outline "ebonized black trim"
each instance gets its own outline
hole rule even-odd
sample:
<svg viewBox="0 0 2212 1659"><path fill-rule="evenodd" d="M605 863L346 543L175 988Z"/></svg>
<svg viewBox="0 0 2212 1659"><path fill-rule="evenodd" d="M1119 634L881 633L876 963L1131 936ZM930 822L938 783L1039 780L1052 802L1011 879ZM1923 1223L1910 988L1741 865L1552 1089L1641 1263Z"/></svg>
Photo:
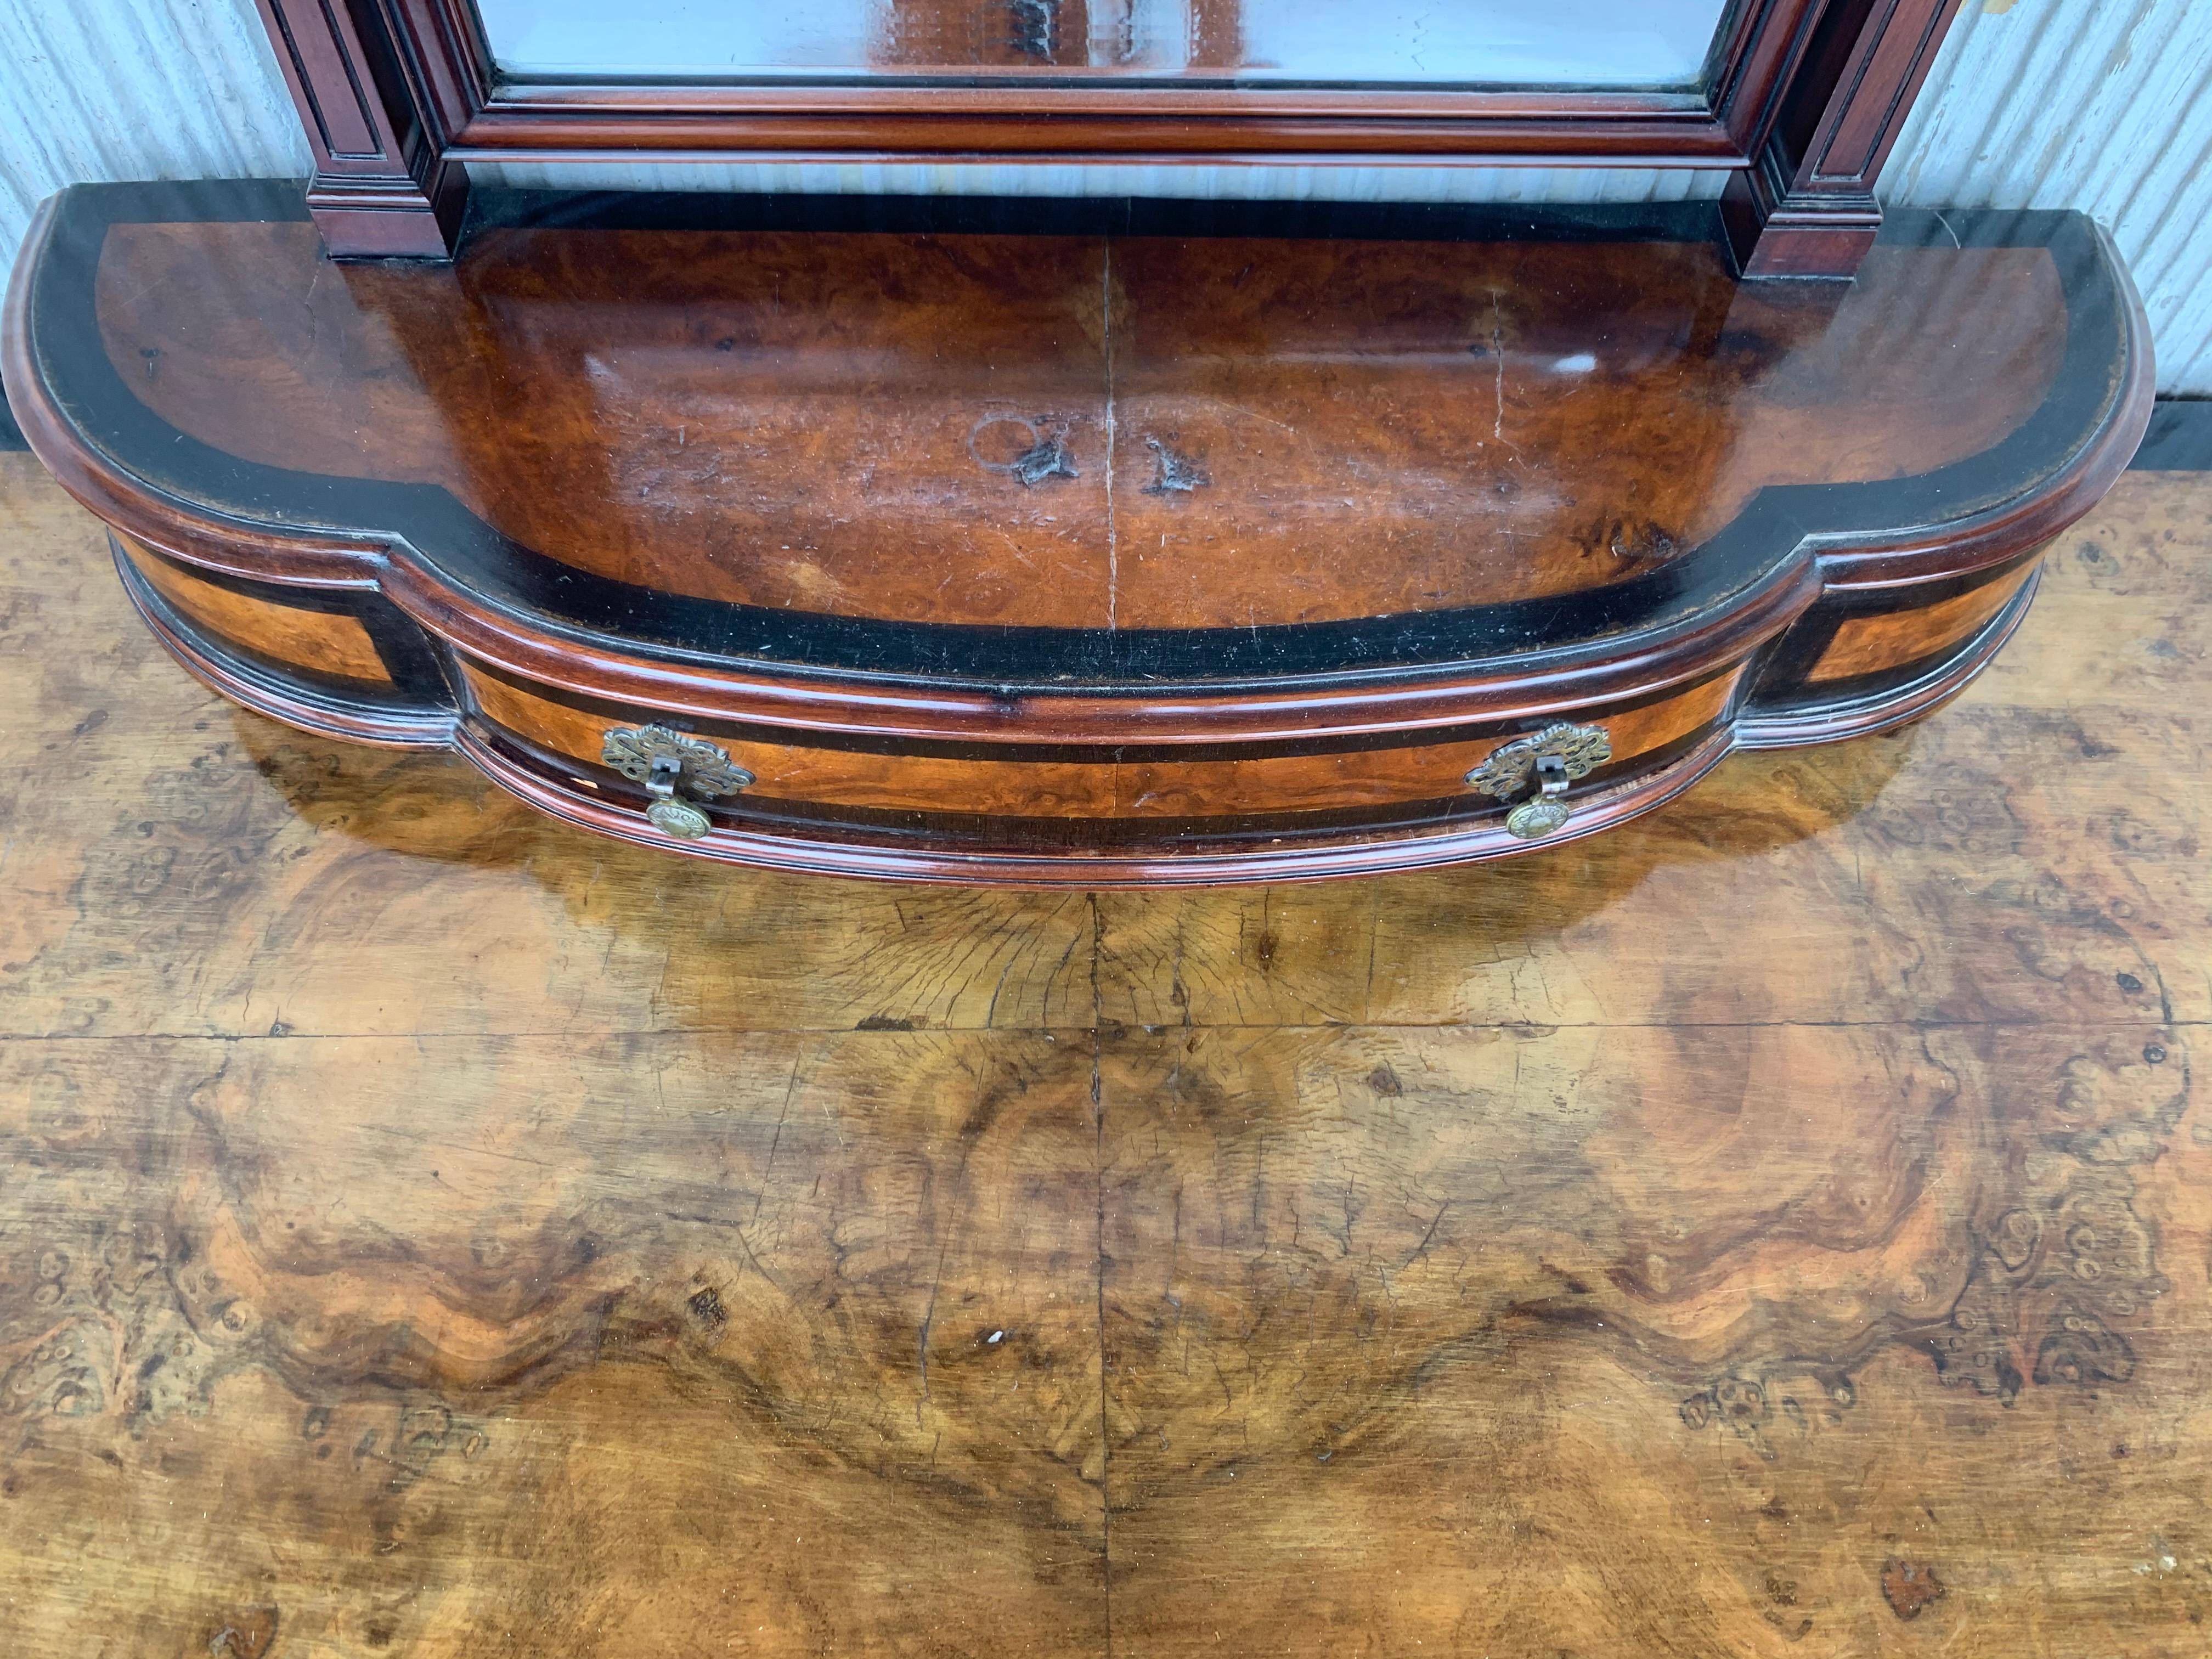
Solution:
<svg viewBox="0 0 2212 1659"><path fill-rule="evenodd" d="M1735 747L1750 751L1771 750L1838 741L1893 729L1923 717L1958 695L1982 672L2024 619L2040 586L2041 572L2038 569L1988 623L1963 643L1921 659L1920 665L1829 684L1843 694L1835 701L1819 700L1791 708L1747 708L1732 734Z"/></svg>
<svg viewBox="0 0 2212 1659"><path fill-rule="evenodd" d="M694 191L478 191L472 193L465 234L498 228L676 231L1031 234L1157 237L1396 240L1464 241L1525 240L1589 242L1714 240L1719 233L1717 202L1527 204L1212 200L1170 198L933 197L781 194L727 195Z"/></svg>
<svg viewBox="0 0 2212 1659"><path fill-rule="evenodd" d="M244 461L175 430L135 397L102 346L94 301L100 247L109 224L191 218L282 222L306 216L296 189L280 181L204 181L182 185L78 185L65 193L33 289L33 347L50 394L87 441L179 504L279 528L392 533L453 585L552 630L671 661L751 665L778 674L989 688L1007 696L1154 695L1174 684L1224 693L1295 682L1316 690L1510 661L1522 670L1616 649L1622 632L1660 633L1790 577L1785 556L1811 538L1842 545L1903 526L1958 522L2005 502L2028 480L2057 470L2118 412L2127 362L2127 299L2086 216L2050 211L1894 214L1882 240L1905 247L2045 246L2058 268L2069 308L2068 345L2051 395L2012 434L1982 453L1918 476L1876 483L1768 487L1708 543L1646 574L1576 594L1375 619L1189 630L1004 628L841 617L690 599L579 571L503 536L441 489L296 472ZM1671 210L1529 210L1361 208L1255 203L1041 203L956 199L670 196L496 197L479 211L574 224L671 223L974 225L1014 213L1030 229L1054 213L1116 215L1153 234L1207 226L1358 224L1367 234L1399 222L1431 238L1495 233L1502 222L1546 228L1644 225L1647 234L1679 222Z"/></svg>
<svg viewBox="0 0 2212 1659"><path fill-rule="evenodd" d="M1832 642L1838 627L1845 618L1838 615L1834 623L1808 635L1811 652L1801 661L1793 654L1788 660L1794 677L1787 680L1762 674L1751 708L1757 717L1783 717L1816 709L1888 701L1908 687L1937 674L1949 663L1972 652L1978 641L1993 629L2014 626L2031 604L2039 582L2033 577L2007 599L1990 618L1966 638L1934 649L1903 663L1850 677L1809 683L1803 677ZM2020 561L2004 568L2007 571L2017 570Z"/></svg>
<svg viewBox="0 0 2212 1659"><path fill-rule="evenodd" d="M427 707L395 696L389 688L276 661L200 626L167 601L111 537L111 550L124 591L159 640L197 678L231 700L269 716L325 735L410 747L446 748L456 718L451 708Z"/></svg>

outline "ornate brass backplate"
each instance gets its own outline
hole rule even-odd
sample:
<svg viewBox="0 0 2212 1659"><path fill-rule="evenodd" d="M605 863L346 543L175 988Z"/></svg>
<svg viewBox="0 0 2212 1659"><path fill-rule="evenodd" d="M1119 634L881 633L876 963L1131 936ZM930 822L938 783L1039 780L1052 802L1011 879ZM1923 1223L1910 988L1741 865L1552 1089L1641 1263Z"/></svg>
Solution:
<svg viewBox="0 0 2212 1659"><path fill-rule="evenodd" d="M613 769L643 786L654 798L646 809L647 818L658 829L674 838L690 840L703 837L713 827L709 816L684 795L710 799L736 793L755 781L753 774L735 763L726 750L708 741L657 725L608 730L603 740L603 760Z"/></svg>
<svg viewBox="0 0 2212 1659"><path fill-rule="evenodd" d="M1601 726L1560 722L1500 746L1467 775L1467 782L1475 790L1503 800L1520 793L1534 781L1540 793L1512 808L1505 820L1508 831L1522 839L1534 840L1557 830L1570 818L1570 809L1561 797L1569 783L1580 779L1611 757L1610 738Z"/></svg>

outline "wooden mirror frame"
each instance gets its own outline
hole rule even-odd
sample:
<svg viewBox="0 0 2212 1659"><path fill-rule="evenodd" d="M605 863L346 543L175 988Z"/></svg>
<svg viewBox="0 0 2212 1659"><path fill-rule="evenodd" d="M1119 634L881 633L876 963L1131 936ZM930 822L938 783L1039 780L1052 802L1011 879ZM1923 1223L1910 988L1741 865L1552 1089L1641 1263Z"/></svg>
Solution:
<svg viewBox="0 0 2212 1659"><path fill-rule="evenodd" d="M448 257L460 229L470 161L739 161L1522 164L1730 168L1721 214L1737 268L1746 276L1850 277L1876 234L1881 217L1872 188L1960 0L1739 0L1716 43L1707 93L1113 88L1039 90L1021 88L517 81L496 72L471 0L257 0L314 156L307 203L333 257Z"/></svg>

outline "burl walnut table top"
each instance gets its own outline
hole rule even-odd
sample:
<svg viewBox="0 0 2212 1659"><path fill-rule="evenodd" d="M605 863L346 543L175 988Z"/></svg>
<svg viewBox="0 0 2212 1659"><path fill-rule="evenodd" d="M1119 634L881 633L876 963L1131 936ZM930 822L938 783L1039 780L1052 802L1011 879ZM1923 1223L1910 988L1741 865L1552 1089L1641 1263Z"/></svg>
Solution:
<svg viewBox="0 0 2212 1659"><path fill-rule="evenodd" d="M2025 503L2057 514L2073 475L2122 464L2098 449L2145 385L2129 289L2085 219L2060 214L1899 216L1855 283L1735 282L1711 234L1710 204L1595 210L1532 228L1497 211L1153 204L488 197L456 264L330 263L289 187L239 184L82 191L62 198L19 304L27 379L50 386L58 465L128 475L126 521L187 553L201 521L283 544L288 579L311 574L307 549L402 545L466 600L632 649L828 672L1058 689L1407 671L1700 627L1803 559L1808 537L1831 553L1955 545L1980 516Z"/></svg>
<svg viewBox="0 0 2212 1659"><path fill-rule="evenodd" d="M2212 1136L2192 1082L2212 1007L2212 492L2203 476L2133 474L2048 556L2045 593L2009 649L1957 704L1893 738L1728 760L1698 793L1604 836L1482 868L1320 887L1097 895L898 890L714 867L585 835L511 800L441 757L357 749L280 728L198 688L131 617L96 523L21 454L0 455L0 694L15 747L0 782L0 1622L21 1653L517 1659L661 1655L1875 1656L2198 1656L2212 1602Z"/></svg>

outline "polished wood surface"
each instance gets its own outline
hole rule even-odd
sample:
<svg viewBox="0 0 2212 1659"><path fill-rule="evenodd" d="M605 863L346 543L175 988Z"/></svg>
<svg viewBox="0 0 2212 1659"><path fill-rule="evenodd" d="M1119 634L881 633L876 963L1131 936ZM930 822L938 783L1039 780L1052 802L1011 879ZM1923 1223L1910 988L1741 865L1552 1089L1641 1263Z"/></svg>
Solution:
<svg viewBox="0 0 2212 1659"><path fill-rule="evenodd" d="M116 528L131 595L156 633L207 683L308 731L453 747L522 797L577 823L707 857L828 873L1095 887L1358 874L1499 856L1525 844L1469 769L1498 745L1568 720L1611 756L1571 781L1569 836L1619 823L1686 788L1728 750L1863 734L1923 714L1964 685L2021 620L2039 550L2094 504L2141 436L2151 382L2141 309L2106 237L2078 214L1932 214L1898 223L1850 287L1738 283L1710 238L1710 207L1518 211L812 199L499 196L453 266L334 264L284 186L239 182L79 188L46 208L11 287L5 349L33 444L61 483ZM646 795L599 758L609 732L669 720L732 747L758 786L719 797L688 840L647 822ZM350 704L331 684L339 635L387 671L391 694Z"/></svg>
<svg viewBox="0 0 2212 1659"><path fill-rule="evenodd" d="M1881 611L1844 619L1804 677L1810 686L1879 672L1920 659L1968 638L1989 623L2036 573L2033 566L2013 572L1916 610Z"/></svg>
<svg viewBox="0 0 2212 1659"><path fill-rule="evenodd" d="M820 75L783 84L759 77L516 76L496 68L484 17L465 0L257 0L316 167L305 199L333 256L440 258L459 242L469 160L600 158L651 167L738 154L776 160L890 161L1012 157L1082 162L1137 159L1156 165L1549 160L1577 167L1601 161L1734 169L1726 244L1742 274L1850 277L1881 222L1872 188L1958 5L1954 0L1778 0L1729 8L1700 72L1665 88L1554 87L1544 73L1511 73L1512 85L1407 85L1369 66L1331 60L1322 79L1271 86L1218 73L1245 57L1234 3L1197 0L1164 30L1200 77L1119 86L1068 84L1063 70L1104 44L1116 62L1131 57L1138 9L1091 14L1085 0L939 1L893 7L876 56L895 70L934 36L964 35L948 57L970 71L947 76ZM1395 46L1422 75L1448 77L1449 17L1369 10L1360 15L1369 50ZM1589 34L1609 26L1585 8L1545 21ZM793 8L819 28L821 8Z"/></svg>
<svg viewBox="0 0 2212 1659"><path fill-rule="evenodd" d="M800 612L977 626L1189 629L1356 620L1584 592L1646 574L1705 545L1765 487L1879 481L1929 472L1994 449L2050 398L2068 330L2058 268L2044 247L1885 249L1848 291L1736 283L1712 245L1386 241L485 230L451 269L328 265L309 224L155 224L110 229L99 264L98 319L107 358L143 404L188 438L264 467L440 487L492 528L567 566L676 595Z"/></svg>
<svg viewBox="0 0 2212 1659"><path fill-rule="evenodd" d="M1960 4L1959 0L1837 0L1825 7L1771 114L1771 125L1752 143L1749 164L1730 174L1723 197L1727 236L1738 269L1747 277L1848 278L1874 246L1882 216L1874 188Z"/></svg>
<svg viewBox="0 0 2212 1659"><path fill-rule="evenodd" d="M1743 627L1780 580L1817 567L1821 586L1906 590L2003 564L2064 526L2125 462L2149 409L2139 307L2106 241L2078 215L1925 215L1883 246L1850 287L1741 285L1695 232L1705 209L1630 210L1528 225L1489 213L1383 209L1320 235L1296 210L1071 204L1061 234L1033 204L513 197L452 268L334 265L277 187L229 185L88 188L59 198L39 226L14 289L9 348L35 445L66 484L131 535L184 558L281 583L408 580L519 630L557 623L585 648L682 651L701 682L722 671L822 671L896 698L902 677L1038 693L1023 720L1086 695L1226 695L1241 678L1322 686L1374 670L1441 670L1570 647L1612 661L1691 631Z"/></svg>
<svg viewBox="0 0 2212 1659"><path fill-rule="evenodd" d="M364 625L356 617L336 611L311 610L227 589L187 567L161 557L124 537L118 544L147 583L182 615L232 647L252 651L287 665L347 679L388 684L392 678Z"/></svg>
<svg viewBox="0 0 2212 1659"><path fill-rule="evenodd" d="M759 742L752 734L703 725L694 729L713 738L757 780L748 798L872 808L961 812L1021 817L1205 821L1230 803L1264 802L1282 811L1431 802L1465 794L1467 775L1508 739L1495 735L1446 744L1237 759L1181 759L1156 753L1102 762L907 756ZM609 725L640 722L647 712L565 704L465 664L471 711L493 727L568 762L584 777L598 777ZM1613 762L1630 766L1714 729L1725 716L1741 677L1732 672L1618 714L1606 722Z"/></svg>
<svg viewBox="0 0 2212 1659"><path fill-rule="evenodd" d="M94 523L22 455L0 455L0 556L10 589L0 684L17 747L0 786L9 902L0 921L1 1607L24 1651L200 1655L1243 1654L2197 1656L2211 1593L2208 1148L2192 1070L2211 1010L2206 479L2134 473L2045 559L2045 592L2012 649L1955 705L1893 738L1728 761L1700 791L1613 835L1484 869L1310 888L1096 896L876 888L679 863L544 820L440 756L381 753L290 732L199 691L131 620Z"/></svg>

